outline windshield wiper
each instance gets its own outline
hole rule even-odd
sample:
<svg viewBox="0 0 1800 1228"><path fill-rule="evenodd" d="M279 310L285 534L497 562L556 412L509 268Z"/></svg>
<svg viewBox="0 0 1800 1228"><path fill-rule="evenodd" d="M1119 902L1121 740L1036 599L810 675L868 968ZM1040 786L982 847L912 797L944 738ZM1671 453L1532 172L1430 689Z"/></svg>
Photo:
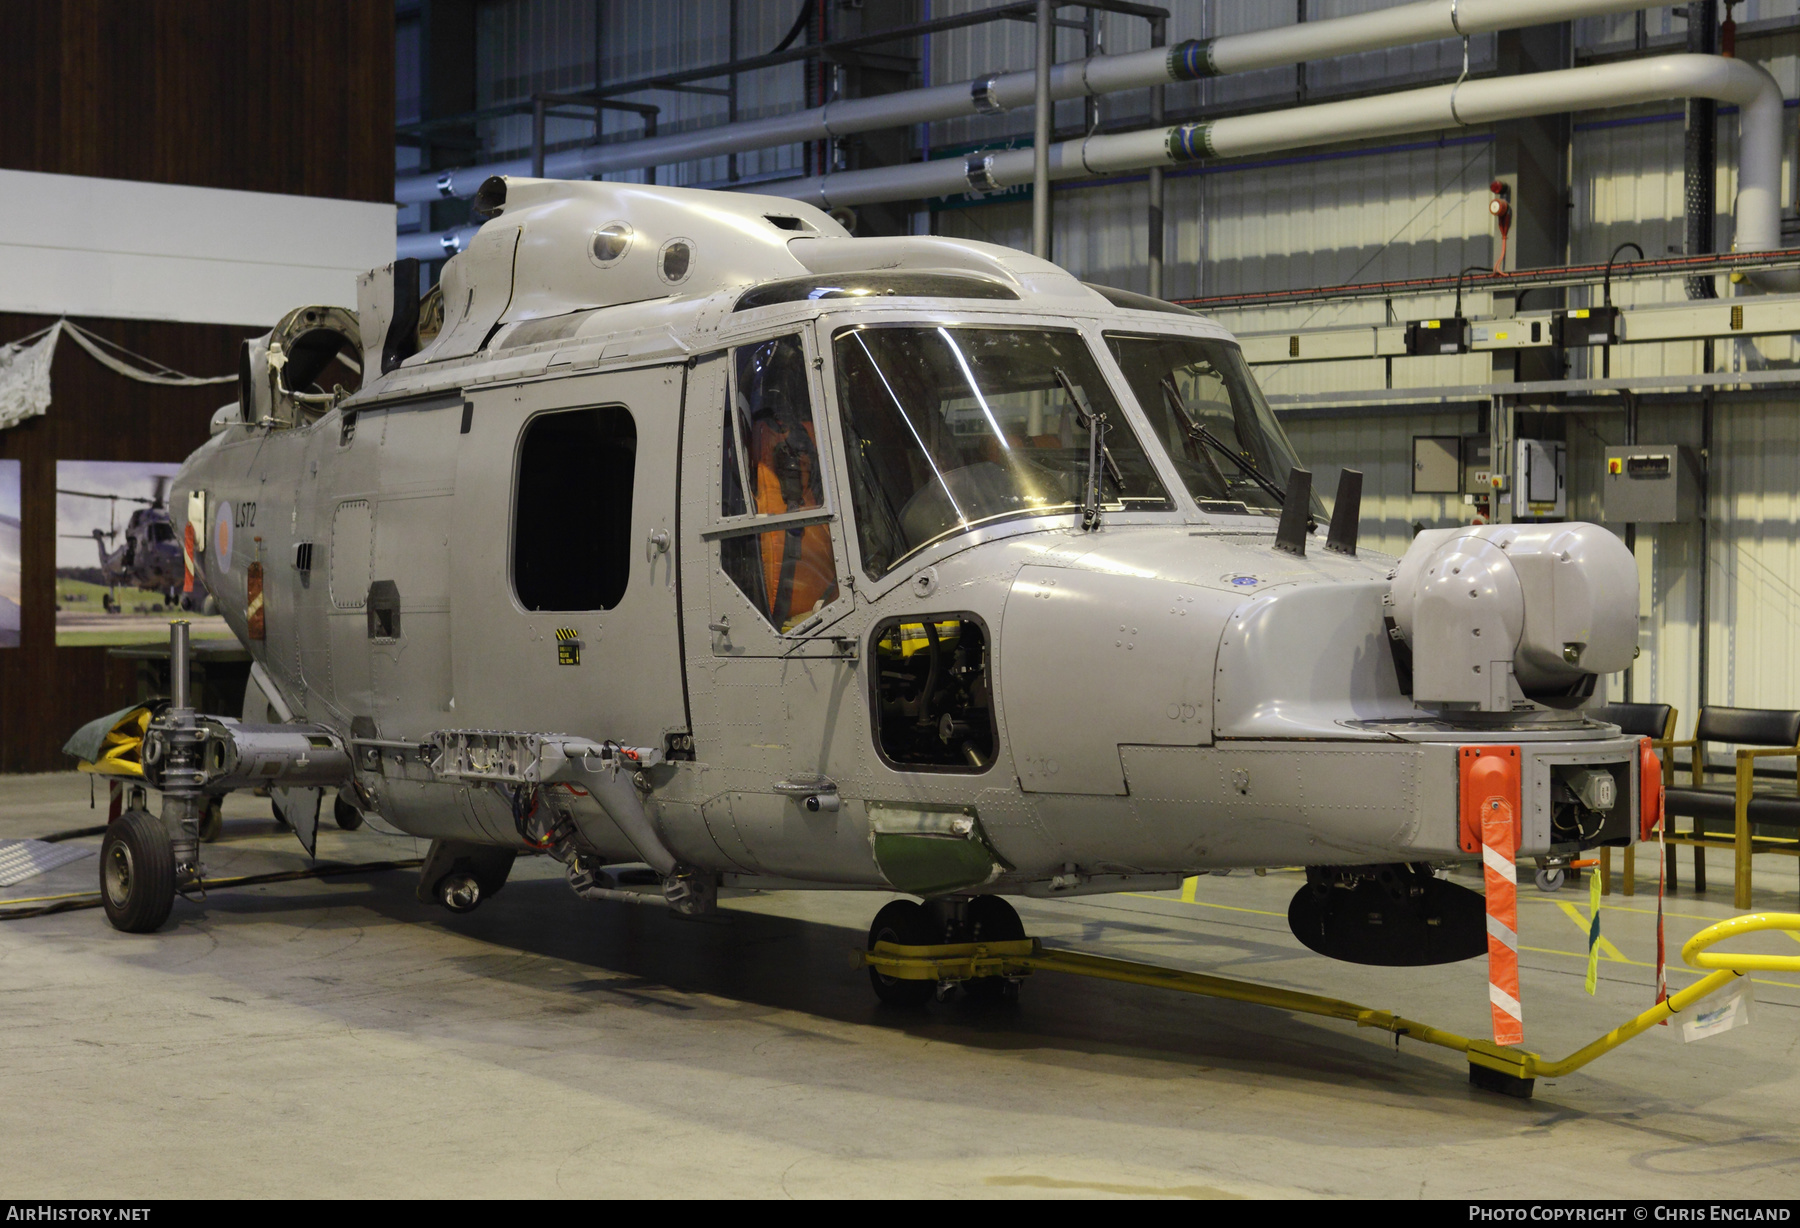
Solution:
<svg viewBox="0 0 1800 1228"><path fill-rule="evenodd" d="M1084 476L1082 510L1082 527L1085 532L1099 527L1102 496L1102 472L1111 477L1117 490L1123 495L1124 484L1121 472L1104 441L1108 428L1107 414L1092 410L1064 369L1059 366L1052 369L1054 375L1071 401L1081 425L1089 432L1089 444Z"/></svg>
<svg viewBox="0 0 1800 1228"><path fill-rule="evenodd" d="M1172 409L1185 427L1189 438L1200 441L1231 460L1238 470L1267 493L1279 504L1285 503L1285 492L1261 472L1250 458L1240 454L1216 436L1189 412L1172 376L1165 375L1160 382Z"/></svg>

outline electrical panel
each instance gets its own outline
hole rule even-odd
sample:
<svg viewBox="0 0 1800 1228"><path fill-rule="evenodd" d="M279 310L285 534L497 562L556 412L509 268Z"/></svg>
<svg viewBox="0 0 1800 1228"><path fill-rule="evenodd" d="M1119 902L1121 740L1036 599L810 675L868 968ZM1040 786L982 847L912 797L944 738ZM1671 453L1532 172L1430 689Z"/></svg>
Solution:
<svg viewBox="0 0 1800 1228"><path fill-rule="evenodd" d="M1419 436L1413 438L1413 459L1412 494L1458 494L1462 487L1461 437L1457 436Z"/></svg>
<svg viewBox="0 0 1800 1228"><path fill-rule="evenodd" d="M1491 437L1486 434L1471 434L1463 437L1462 450L1463 480L1462 491L1466 496L1488 496L1493 493L1491 480L1492 468L1491 458L1492 450Z"/></svg>
<svg viewBox="0 0 1800 1228"><path fill-rule="evenodd" d="M1566 517L1567 509L1565 478L1566 446L1562 441L1519 439L1516 443L1514 474L1514 520L1557 520Z"/></svg>
<svg viewBox="0 0 1800 1228"><path fill-rule="evenodd" d="M1700 464L1692 448L1669 444L1656 445L1642 444L1624 447L1609 447L1606 452L1606 467L1602 479L1603 519L1610 522L1669 523L1694 520L1699 514Z"/></svg>
<svg viewBox="0 0 1800 1228"><path fill-rule="evenodd" d="M1470 348L1470 323L1468 319L1458 316L1446 318L1412 321L1406 325L1405 334L1406 353L1410 356L1428 356L1466 354Z"/></svg>
<svg viewBox="0 0 1800 1228"><path fill-rule="evenodd" d="M1557 346L1566 348L1617 344L1620 340L1620 309L1613 305L1554 311L1552 321L1552 341Z"/></svg>

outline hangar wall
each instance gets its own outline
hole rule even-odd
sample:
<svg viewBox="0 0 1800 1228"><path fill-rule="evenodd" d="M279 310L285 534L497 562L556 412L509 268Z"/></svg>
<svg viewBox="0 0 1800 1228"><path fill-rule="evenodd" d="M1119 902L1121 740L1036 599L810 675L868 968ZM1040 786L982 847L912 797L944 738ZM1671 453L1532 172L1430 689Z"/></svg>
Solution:
<svg viewBox="0 0 1800 1228"><path fill-rule="evenodd" d="M9 0L0 52L0 169L381 203L391 201L393 133L393 11L388 6L344 0L186 0L176 20L169 7L149 0ZM0 772L66 770L61 744L79 724L127 703L136 693L131 665L108 661L105 648L54 646L55 467L57 459L178 461L206 439L211 410L232 397L228 388L150 388L108 372L74 346L64 345L52 365L53 404L47 414L0 433L0 457L21 460L23 602L20 648L0 652ZM76 321L118 344L192 375L229 374L235 369L237 339L265 330L270 321L245 320L241 326L88 317ZM0 314L0 342L50 325L54 315Z"/></svg>

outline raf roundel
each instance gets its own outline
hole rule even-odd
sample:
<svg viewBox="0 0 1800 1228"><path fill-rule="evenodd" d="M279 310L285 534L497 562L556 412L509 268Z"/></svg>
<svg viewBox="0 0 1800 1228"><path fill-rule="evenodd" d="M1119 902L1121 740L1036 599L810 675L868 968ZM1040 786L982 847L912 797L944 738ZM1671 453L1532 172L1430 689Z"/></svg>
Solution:
<svg viewBox="0 0 1800 1228"><path fill-rule="evenodd" d="M231 569L233 525L233 511L231 503L222 499L217 505L213 527L212 542L214 558L218 567L221 572L227 572Z"/></svg>

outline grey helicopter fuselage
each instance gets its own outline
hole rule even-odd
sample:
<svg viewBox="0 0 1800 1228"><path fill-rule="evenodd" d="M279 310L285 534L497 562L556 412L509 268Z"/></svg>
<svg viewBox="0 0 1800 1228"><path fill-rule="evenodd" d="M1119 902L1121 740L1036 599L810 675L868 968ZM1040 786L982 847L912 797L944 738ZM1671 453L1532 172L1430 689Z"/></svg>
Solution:
<svg viewBox="0 0 1800 1228"><path fill-rule="evenodd" d="M1426 596L1395 622L1396 557L1326 550L1321 526L1298 552L1275 549L1278 502L1253 488L1292 453L1264 405L1237 404L1236 462L1172 424L1255 394L1229 332L1201 316L1082 284L1056 266L992 246L937 239L851 239L823 213L790 201L618 184L511 180L490 204L496 215L444 272L444 326L414 354L391 343L406 313L390 269L369 275L360 309L363 388L285 420L255 377L176 478L172 496L205 499L204 582L259 664L244 720L293 719L335 731L352 753L351 802L399 831L461 845L543 849L557 813L572 823L582 856L604 862L646 861L642 840L574 776L524 792L447 769L431 748L501 732L661 750L636 779L655 838L681 864L735 885L1051 895L1168 886L1184 875L1239 867L1439 864L1471 856L1459 832L1459 747L1495 742L1524 748L1521 856L1632 837L1638 744L1562 705L1536 705L1517 616L1494 660L1497 689L1431 706L1404 691L1396 648L1425 646ZM1513 538L1457 539L1464 551L1510 552L1529 591L1528 553L1621 574L1592 533L1552 544L1550 527L1508 526ZM1573 837L1556 826L1570 766L1613 771L1624 796ZM1622 667L1604 629L1558 639L1594 673ZM260 639L249 620L252 563L261 570ZM1099 412L1107 447L1087 450ZM1083 502L1097 456L1099 500Z"/></svg>

